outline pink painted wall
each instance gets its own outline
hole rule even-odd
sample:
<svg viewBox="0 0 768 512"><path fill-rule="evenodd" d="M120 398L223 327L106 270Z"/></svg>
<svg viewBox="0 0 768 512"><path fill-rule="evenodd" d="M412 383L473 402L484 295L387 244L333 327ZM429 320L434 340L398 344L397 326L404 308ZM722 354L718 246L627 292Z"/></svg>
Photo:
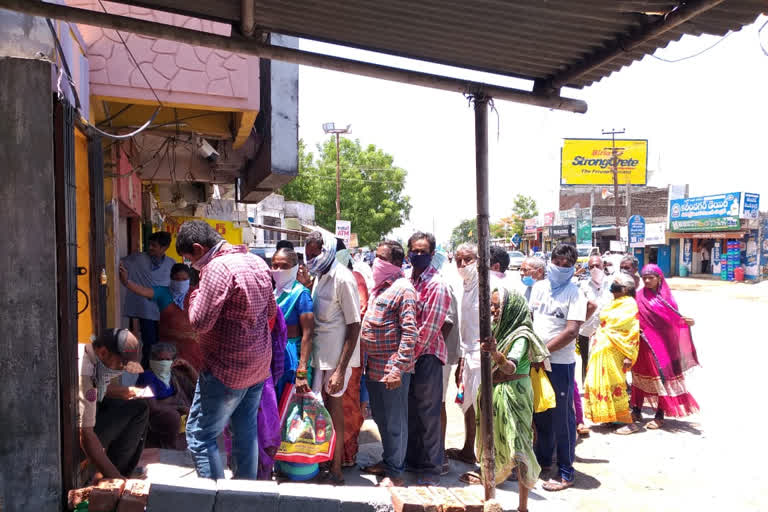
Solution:
<svg viewBox="0 0 768 512"><path fill-rule="evenodd" d="M153 87L163 102L208 107L224 110L259 110L259 58L189 45L161 39L156 39L120 32ZM117 35L116 31L79 24L80 31L88 47L91 95L97 96L156 101L154 96ZM138 7L104 1L104 5L109 13L228 36L232 29L227 25ZM97 0L66 0L67 5L103 12Z"/></svg>

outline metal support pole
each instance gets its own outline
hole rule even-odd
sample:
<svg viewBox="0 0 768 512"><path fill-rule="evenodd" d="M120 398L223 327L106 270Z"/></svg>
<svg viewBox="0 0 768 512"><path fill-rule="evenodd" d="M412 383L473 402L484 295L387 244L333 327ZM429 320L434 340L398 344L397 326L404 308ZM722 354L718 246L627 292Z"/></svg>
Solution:
<svg viewBox="0 0 768 512"><path fill-rule="evenodd" d="M488 173L488 103L490 98L483 96L474 96L475 125L476 175L478 241L479 312L479 327L480 339L491 337L490 287L489 272L490 263L489 244L489 196ZM493 439L492 378L491 369L491 358L489 353L481 351L481 376L480 397L481 433L483 450L481 456L481 472L486 500L495 499L495 453Z"/></svg>
<svg viewBox="0 0 768 512"><path fill-rule="evenodd" d="M339 151L340 145L339 140L340 134L336 132L336 155L337 159L336 174L336 219L341 221L340 198L340 155Z"/></svg>
<svg viewBox="0 0 768 512"><path fill-rule="evenodd" d="M620 203L619 199L618 176L617 160L615 144L615 134L612 134L612 165L613 177L614 193L615 205L614 205L616 236L616 240L620 240Z"/></svg>

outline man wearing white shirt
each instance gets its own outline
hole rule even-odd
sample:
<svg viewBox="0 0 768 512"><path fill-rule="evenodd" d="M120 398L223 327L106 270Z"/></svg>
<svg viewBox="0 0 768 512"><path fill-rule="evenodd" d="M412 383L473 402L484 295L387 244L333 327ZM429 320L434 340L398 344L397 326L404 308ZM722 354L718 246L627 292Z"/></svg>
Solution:
<svg viewBox="0 0 768 512"><path fill-rule="evenodd" d="M582 383L585 378L588 364L589 346L590 339L599 325L599 318L601 310L613 300L613 296L610 290L611 279L605 274L602 258L598 255L590 257L588 264L590 279L580 283L581 290L588 302L587 307L587 319L581 327L579 333L578 346L582 362Z"/></svg>
<svg viewBox="0 0 768 512"><path fill-rule="evenodd" d="M351 271L336 261L337 239L332 235L315 231L308 236L305 248L308 270L315 278L312 288L312 294L315 324L314 331L312 364L315 370L312 388L315 393L322 392L323 400L332 418L338 440L331 466L330 479L335 484L343 484L342 460L344 432L343 397L352 373L352 368L360 365L360 347L358 341L361 324L359 298L356 280Z"/></svg>
<svg viewBox="0 0 768 512"><path fill-rule="evenodd" d="M550 491L558 491L571 487L574 481L573 461L575 456L576 426L574 399L575 346L580 327L586 318L587 302L583 294L572 280L578 255L575 247L569 244L560 244L553 251L547 270L547 278L535 284L531 293L530 306L532 311L534 331L546 344L551 354L551 370L549 377L556 396L556 407L533 415L538 435L535 451L544 479L551 470L553 452L557 449L558 475L543 484L543 489Z"/></svg>

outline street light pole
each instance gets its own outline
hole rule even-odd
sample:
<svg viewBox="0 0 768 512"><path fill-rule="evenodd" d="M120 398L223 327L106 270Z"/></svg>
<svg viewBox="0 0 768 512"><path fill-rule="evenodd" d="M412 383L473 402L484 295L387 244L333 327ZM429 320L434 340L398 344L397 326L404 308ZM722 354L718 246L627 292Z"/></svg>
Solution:
<svg viewBox="0 0 768 512"><path fill-rule="evenodd" d="M341 221L340 196L340 134L347 134L351 133L351 125L349 125L345 128L336 128L334 123L323 123L323 129L326 134L335 134L336 138L336 157L337 161L336 172L336 200L335 204L336 210L336 219Z"/></svg>
<svg viewBox="0 0 768 512"><path fill-rule="evenodd" d="M337 161L336 172L336 219L341 221L340 198L340 134L336 131L336 157Z"/></svg>

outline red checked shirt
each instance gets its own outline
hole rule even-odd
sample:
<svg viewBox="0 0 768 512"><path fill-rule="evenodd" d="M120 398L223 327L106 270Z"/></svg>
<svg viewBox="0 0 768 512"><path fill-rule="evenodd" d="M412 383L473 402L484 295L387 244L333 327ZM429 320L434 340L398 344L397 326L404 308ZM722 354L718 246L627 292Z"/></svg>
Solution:
<svg viewBox="0 0 768 512"><path fill-rule="evenodd" d="M226 386L235 389L243 389L265 381L269 375L272 354L269 319L275 316L277 307L272 290L271 275L265 262L259 257L249 253L246 246L234 246L225 242L210 261L202 268L199 288L191 292L188 309L190 323L198 334L203 355L204 369L210 372Z"/></svg>
<svg viewBox="0 0 768 512"><path fill-rule="evenodd" d="M447 352L441 329L445 321L450 308L451 298L449 288L443 281L434 267L430 266L417 278L411 276L411 281L419 297L417 305L417 325L419 329L419 343L415 350L415 359L423 355L434 355L445 365L447 358Z"/></svg>
<svg viewBox="0 0 768 512"><path fill-rule="evenodd" d="M361 329L361 345L367 359L366 377L380 383L387 375L399 376L403 373L412 373L414 364L414 349L418 341L418 330L416 326L416 312L417 294L408 279L400 278L393 282L388 281L380 288L372 292Z"/></svg>

